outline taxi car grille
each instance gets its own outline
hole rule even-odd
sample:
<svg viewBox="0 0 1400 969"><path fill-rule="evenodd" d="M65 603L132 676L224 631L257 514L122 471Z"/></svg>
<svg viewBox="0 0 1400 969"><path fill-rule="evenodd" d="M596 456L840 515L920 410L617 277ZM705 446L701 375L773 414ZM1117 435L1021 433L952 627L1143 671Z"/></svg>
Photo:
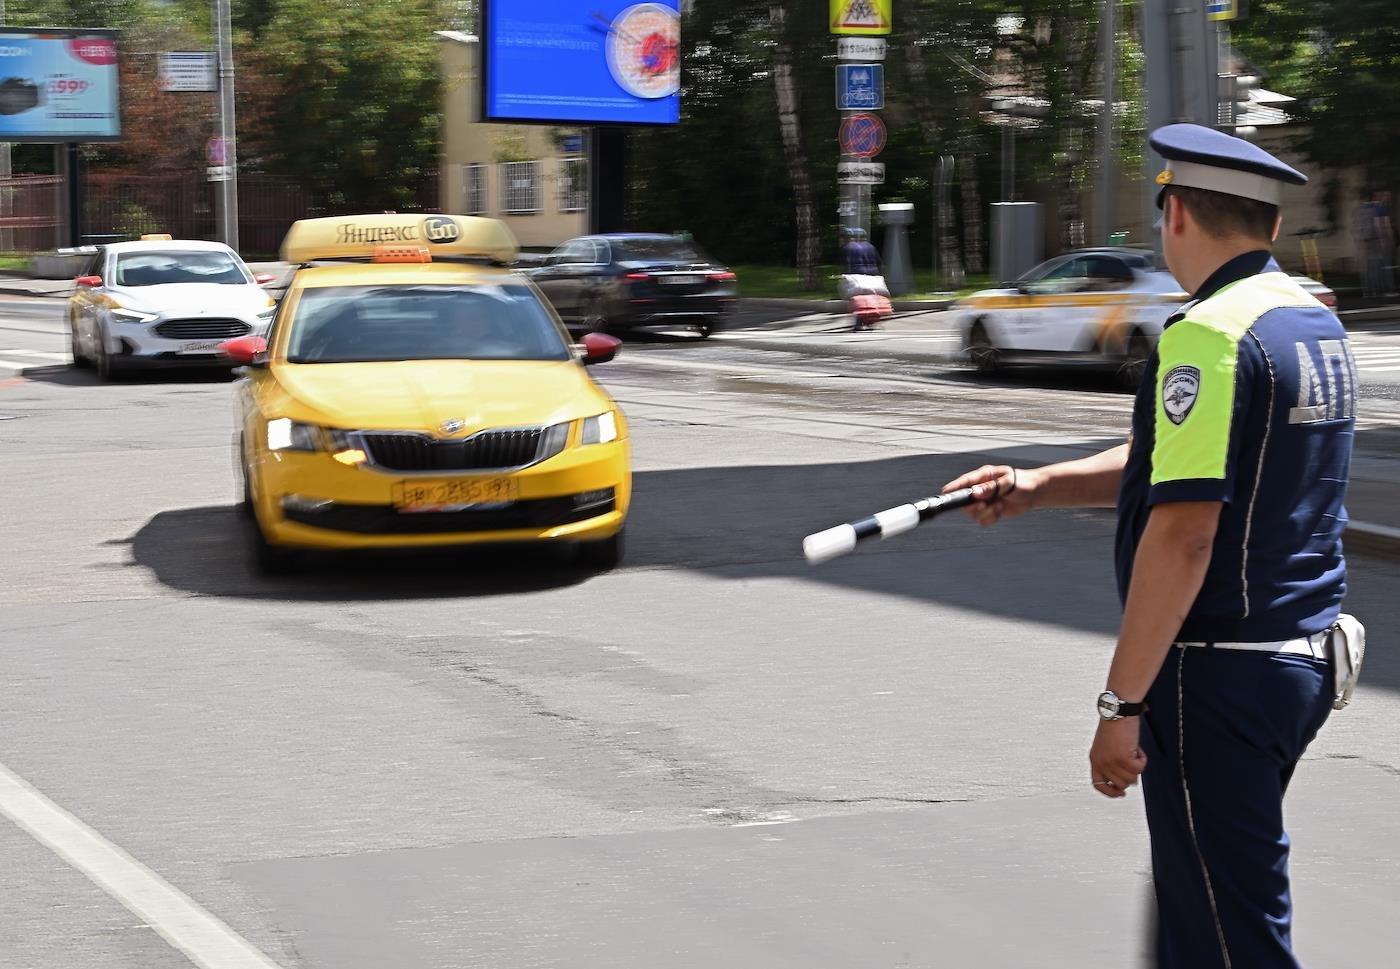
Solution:
<svg viewBox="0 0 1400 969"><path fill-rule="evenodd" d="M288 520L317 527L352 533L390 535L467 533L555 527L608 514L616 509L615 493L608 491L600 501L588 495L517 501L504 508L490 508L424 513L402 513L392 506L333 504L317 510L283 509Z"/></svg>
<svg viewBox="0 0 1400 969"><path fill-rule="evenodd" d="M215 318L204 319L167 320L156 325L152 330L160 336L173 339L194 340L232 339L249 334L252 328L243 320Z"/></svg>
<svg viewBox="0 0 1400 969"><path fill-rule="evenodd" d="M483 431L463 440L442 440L416 433L385 433L361 432L360 437L373 463L383 469L408 472L427 471L455 471L515 468L535 463L551 455L541 453L547 445L545 428Z"/></svg>

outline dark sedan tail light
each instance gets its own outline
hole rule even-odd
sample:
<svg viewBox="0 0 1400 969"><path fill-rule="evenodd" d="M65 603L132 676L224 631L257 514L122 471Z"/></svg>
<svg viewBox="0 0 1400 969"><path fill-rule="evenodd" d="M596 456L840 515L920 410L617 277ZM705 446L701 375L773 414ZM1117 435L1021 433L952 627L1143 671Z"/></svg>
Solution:
<svg viewBox="0 0 1400 969"><path fill-rule="evenodd" d="M707 277L710 281L719 282L731 282L736 280L735 273L728 271L723 271L719 272L710 272Z"/></svg>
<svg viewBox="0 0 1400 969"><path fill-rule="evenodd" d="M635 283L648 281L651 277L647 273L634 272L626 274L622 277L625 281Z"/></svg>
<svg viewBox="0 0 1400 969"><path fill-rule="evenodd" d="M1314 295L1323 305L1335 310L1337 306L1337 300L1335 292L1329 290Z"/></svg>

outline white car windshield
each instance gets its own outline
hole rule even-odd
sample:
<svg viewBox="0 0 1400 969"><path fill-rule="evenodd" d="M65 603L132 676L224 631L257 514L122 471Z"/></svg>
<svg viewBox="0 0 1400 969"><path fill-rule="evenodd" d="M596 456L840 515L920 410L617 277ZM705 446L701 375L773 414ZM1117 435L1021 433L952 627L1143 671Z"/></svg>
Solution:
<svg viewBox="0 0 1400 969"><path fill-rule="evenodd" d="M142 251L117 255L112 284L123 287L135 287L190 283L244 285L253 283L244 269L230 254L217 251Z"/></svg>
<svg viewBox="0 0 1400 969"><path fill-rule="evenodd" d="M287 357L292 363L330 363L443 359L464 360L538 360L561 361L571 359L567 343L559 328L532 289L522 285L427 285L419 286L349 286L304 289L296 304Z"/></svg>

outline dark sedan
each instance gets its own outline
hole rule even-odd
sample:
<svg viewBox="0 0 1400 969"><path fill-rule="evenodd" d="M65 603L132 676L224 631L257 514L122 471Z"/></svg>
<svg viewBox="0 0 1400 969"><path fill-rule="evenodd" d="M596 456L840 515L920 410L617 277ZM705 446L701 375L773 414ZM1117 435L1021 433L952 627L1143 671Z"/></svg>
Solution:
<svg viewBox="0 0 1400 969"><path fill-rule="evenodd" d="M689 327L705 338L721 326L737 297L736 275L704 254L693 242L678 236L645 234L609 234L572 238L548 255L530 275L571 329L598 332L618 332L640 327Z"/></svg>

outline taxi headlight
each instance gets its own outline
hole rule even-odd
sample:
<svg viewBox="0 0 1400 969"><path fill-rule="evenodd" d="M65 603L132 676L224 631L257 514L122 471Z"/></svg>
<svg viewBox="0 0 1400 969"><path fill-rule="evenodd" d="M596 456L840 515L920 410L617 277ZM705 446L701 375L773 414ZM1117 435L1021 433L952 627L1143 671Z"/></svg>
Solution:
<svg viewBox="0 0 1400 969"><path fill-rule="evenodd" d="M269 420L266 426L267 448L272 451L288 450L313 452L320 449L320 430L317 426L297 422L287 418Z"/></svg>
<svg viewBox="0 0 1400 969"><path fill-rule="evenodd" d="M584 445L608 443L616 440L618 436L616 417L612 411L603 414L587 418L583 422L580 444Z"/></svg>
<svg viewBox="0 0 1400 969"><path fill-rule="evenodd" d="M158 314L148 313L128 308L115 307L110 310L110 314L114 322L138 324L147 323L157 319Z"/></svg>

